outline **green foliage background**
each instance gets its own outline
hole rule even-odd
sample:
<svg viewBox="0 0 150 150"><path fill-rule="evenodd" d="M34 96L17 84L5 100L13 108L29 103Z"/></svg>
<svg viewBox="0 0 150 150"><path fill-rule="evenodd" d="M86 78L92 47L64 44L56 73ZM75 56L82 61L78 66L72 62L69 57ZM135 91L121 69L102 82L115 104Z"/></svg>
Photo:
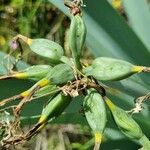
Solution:
<svg viewBox="0 0 150 150"><path fill-rule="evenodd" d="M134 64L139 65L150 66L150 29L149 31L150 23L150 6L146 0L123 0L124 10L127 16L127 20L120 15L111 5L110 3L105 0L84 0L86 7L83 8L83 15L87 28L87 33L86 44L88 48L95 57L106 56L126 60ZM134 107L134 100L136 97L144 95L150 91L150 77L146 74L142 74L138 75L135 75L127 79L118 82L104 83L112 87L113 90L108 92L116 104L123 108L128 110ZM58 24L64 15L55 13L52 17L55 23L53 24L45 23L44 27L39 25L41 23L36 24L38 14L46 15L46 12L39 7L46 2L38 0L34 2L34 9L29 13L23 13L16 19L19 19L17 30L24 35L35 37L44 37L48 30L51 30L51 26ZM117 129L113 122L110 115L109 116L107 126L105 133L106 138L102 145L102 149L113 149L117 148L122 149L132 149L137 149L138 146L124 137ZM53 122L57 124L64 123L80 124L83 126L87 125L85 118L79 113L82 103L82 96L74 100L66 111L67 112ZM10 81L0 81L0 97L1 99L18 93L30 87L34 82L29 81L8 80ZM23 124L30 124L36 122L39 114L41 113L42 108L46 101L46 97L42 98L43 99L35 100L25 106L22 115ZM143 110L141 113L134 115L134 117L141 127L146 135L150 138L150 124L149 120L150 116L150 106L148 101L144 106ZM56 11L55 5L60 10L66 15L69 16L69 11L64 5L62 0L48 0L46 4L50 3L54 5L48 6ZM3 74L7 71L3 65L4 53L0 52L0 73ZM11 5L16 4L17 9L23 8L25 1L21 0L20 2L16 0L12 0ZM9 39L13 36L8 33L2 33L3 30L0 30L0 35L7 37L9 37L5 39ZM17 68L22 69L28 65L24 63L19 63ZM61 33L58 35L63 35L65 27L59 26ZM7 24L1 24L0 29L5 28ZM6 44L3 48L7 50ZM86 143L82 146L88 145L90 143ZM57 41L61 43L64 41ZM82 149L84 147L78 146ZM25 8L21 10L24 11ZM56 17L57 15L61 17ZM45 20L43 20L43 25Z"/></svg>

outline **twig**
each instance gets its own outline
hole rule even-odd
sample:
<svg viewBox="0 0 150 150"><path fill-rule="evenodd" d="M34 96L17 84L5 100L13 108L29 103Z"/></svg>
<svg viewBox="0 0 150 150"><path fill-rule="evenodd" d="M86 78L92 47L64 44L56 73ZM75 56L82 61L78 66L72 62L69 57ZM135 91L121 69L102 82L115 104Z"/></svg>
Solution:
<svg viewBox="0 0 150 150"><path fill-rule="evenodd" d="M2 106L9 102L14 100L21 99L23 97L20 95L21 94L17 95L4 99L5 100L0 101L0 106Z"/></svg>
<svg viewBox="0 0 150 150"><path fill-rule="evenodd" d="M76 0L72 1L65 0L64 3L65 6L69 8L72 15L80 14L81 13L80 6L81 2L80 4L80 0Z"/></svg>
<svg viewBox="0 0 150 150"><path fill-rule="evenodd" d="M146 67L144 66L142 70L142 72L150 72L150 67Z"/></svg>
<svg viewBox="0 0 150 150"><path fill-rule="evenodd" d="M133 113L132 114L141 112L143 107L143 103L147 100L150 99L150 91L149 93L143 96L139 97L135 100L136 104L135 102L135 108L134 108L127 112Z"/></svg>

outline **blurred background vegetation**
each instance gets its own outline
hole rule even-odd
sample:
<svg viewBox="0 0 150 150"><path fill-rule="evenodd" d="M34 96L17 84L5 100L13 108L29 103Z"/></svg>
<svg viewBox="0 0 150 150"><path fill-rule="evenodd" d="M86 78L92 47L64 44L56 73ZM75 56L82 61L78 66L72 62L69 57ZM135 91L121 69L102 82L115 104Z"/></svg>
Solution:
<svg viewBox="0 0 150 150"><path fill-rule="evenodd" d="M147 0L131 0L125 0L119 5L112 5L113 0L92 0L84 0L85 7L83 7L83 16L87 26L88 32L86 40L86 46L83 55L83 59L90 61L93 57L106 56L118 58L126 60L138 65L150 65L150 7ZM22 34L32 38L39 38L39 37L51 39L61 44L64 48L66 56L71 56L67 44L67 33L70 22L69 17L69 12L63 4L63 0L0 0L0 63L0 73L3 74L7 71L3 63L5 57L5 53L10 53L9 42L17 33ZM92 149L94 141L90 130L82 113L82 97L77 97L65 112L67 112L45 128L39 135L23 145L20 145L11 149L18 149L25 150L29 149L42 150L70 150L74 149L83 150ZM113 83L105 83L114 89L108 93L113 98L114 102L124 109L128 110L134 107L134 100L136 97L144 95L150 91L150 83L149 76L144 74L135 76L128 79ZM102 150L113 150L117 149L126 150L126 149L135 150L139 148L139 146L122 135L114 124L110 115L108 113L108 121L102 146ZM38 116L41 112L44 102L45 104L46 97L32 102L26 105L21 115L25 118L21 121L26 131L31 125L37 121ZM0 98L6 98L26 89L33 85L33 82L27 81L10 80L8 81L0 81ZM142 128L145 134L150 137L150 124L149 120L150 116L149 102L144 105L143 111L139 114L133 115ZM36 64L49 63L42 60L28 50L27 46L24 46L23 60L26 62L20 62L17 67L20 69L25 68L29 64ZM16 52L14 56L18 56Z"/></svg>

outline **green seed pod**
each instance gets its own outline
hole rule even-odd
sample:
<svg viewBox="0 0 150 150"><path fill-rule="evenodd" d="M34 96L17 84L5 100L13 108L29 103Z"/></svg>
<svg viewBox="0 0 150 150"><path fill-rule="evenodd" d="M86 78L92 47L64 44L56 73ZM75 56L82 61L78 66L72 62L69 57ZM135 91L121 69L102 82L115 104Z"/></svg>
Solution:
<svg viewBox="0 0 150 150"><path fill-rule="evenodd" d="M75 60L76 67L79 69L81 68L80 61L81 52L85 41L86 33L86 27L83 20L82 19L80 15L81 14L77 14L74 16L72 16L71 21L69 35L69 46L72 52L73 57Z"/></svg>
<svg viewBox="0 0 150 150"><path fill-rule="evenodd" d="M46 77L45 77L40 80L29 89L27 91L23 92L20 94L22 98L23 97L27 97L27 96L32 94L30 93L35 93L36 90L34 89L36 89L42 88L48 85L58 85L66 83L69 81L71 81L75 79L74 72L73 70L69 65L65 64L59 64L57 65L50 70Z"/></svg>
<svg viewBox="0 0 150 150"><path fill-rule="evenodd" d="M77 23L78 24L77 29L77 36L76 34L77 38L76 40L78 41L76 41L77 45L77 51L78 55L81 55L82 49L85 42L86 34L87 30L86 32L86 27L84 22L81 16L79 15L74 16L76 17Z"/></svg>
<svg viewBox="0 0 150 150"><path fill-rule="evenodd" d="M25 75L26 77L26 78L34 80L39 80L46 76L48 73L52 68L51 66L47 65L36 65L34 66L28 67L28 68L22 71L17 74L16 75L17 78L20 79L24 79Z"/></svg>
<svg viewBox="0 0 150 150"><path fill-rule="evenodd" d="M62 56L61 59L62 63L68 64L69 66L73 66L74 64L74 60L71 58L64 56Z"/></svg>
<svg viewBox="0 0 150 150"><path fill-rule="evenodd" d="M80 54L79 56L77 52L77 47L76 42L77 34L76 36L77 32L77 28L78 24L75 16L72 16L71 19L71 21L69 33L69 46L72 52L73 57L76 58L78 56L79 58Z"/></svg>
<svg viewBox="0 0 150 150"><path fill-rule="evenodd" d="M15 98L16 100L16 96L18 98L24 98L29 99L33 96L36 91L42 88L47 86L48 85L58 85L66 83L75 79L74 72L73 70L69 65L65 64L60 64L58 65L57 65L51 69L49 73L48 73L46 77L45 77L40 80L29 89L15 96L9 98L2 101L2 103L0 103L0 105L4 105L7 102ZM23 101L19 103L21 104L19 105L23 105Z"/></svg>
<svg viewBox="0 0 150 150"><path fill-rule="evenodd" d="M100 145L102 137L105 127L107 119L106 117L106 113L105 104L102 97L96 90L92 89L91 88L88 92L87 96L85 97L83 105L85 109L85 115L88 122L94 133L95 137L95 145Z"/></svg>
<svg viewBox="0 0 150 150"><path fill-rule="evenodd" d="M9 75L5 75L0 77L0 79L7 79L11 78L22 79L27 79L36 80L36 81L41 79L45 77L52 68L51 66L47 65L37 65L29 67L24 70L17 72L15 72Z"/></svg>
<svg viewBox="0 0 150 150"><path fill-rule="evenodd" d="M38 132L45 126L49 119L50 120L55 119L57 117L63 112L70 103L71 102L71 98L70 96L66 96L61 93L60 93L54 97L52 97L49 101L49 102L43 110L40 118L37 124L27 133L26 137L27 139L29 138Z"/></svg>
<svg viewBox="0 0 150 150"><path fill-rule="evenodd" d="M58 92L59 91L59 87L58 87L54 85L48 85L44 87L35 92L34 97L35 98L41 97L45 95L49 95L52 96Z"/></svg>
<svg viewBox="0 0 150 150"><path fill-rule="evenodd" d="M104 97L104 99L110 110L115 121L115 122L119 128L125 135L131 139L134 139L139 140L143 135L143 133L140 127L134 120L131 116L122 109L113 104L107 97Z"/></svg>
<svg viewBox="0 0 150 150"><path fill-rule="evenodd" d="M142 71L142 67L138 66L134 66L134 65L128 62L122 60L110 58L104 57L98 57L100 58L96 58L93 62L92 65L93 66L88 69L87 70L86 68L84 72L91 75L98 80L107 81L119 80L124 79L130 76L135 73L141 72Z"/></svg>
<svg viewBox="0 0 150 150"><path fill-rule="evenodd" d="M46 78L50 81L51 84L55 84L57 85L65 83L69 81L71 81L75 79L74 72L73 70L69 65L65 64L59 64L54 67L52 69L49 73Z"/></svg>
<svg viewBox="0 0 150 150"><path fill-rule="evenodd" d="M59 63L60 61L60 59L63 55L63 49L60 45L55 42L51 41L47 39L31 39L21 35L16 35L18 36L14 37L13 41L17 40L15 39L20 39L24 41L30 48L32 51L38 55L43 57L49 61L50 63L55 64Z"/></svg>
<svg viewBox="0 0 150 150"><path fill-rule="evenodd" d="M48 59L51 62L49 63L55 64L59 62L60 62L61 55L62 57L63 55L63 48L58 44L54 42L47 39L33 39L31 43L32 44L29 44L30 49L35 53L43 57Z"/></svg>
<svg viewBox="0 0 150 150"><path fill-rule="evenodd" d="M52 98L51 98L49 102L43 110L41 116L39 120L39 123L48 121L50 119L56 117L58 117L70 103L71 102L71 98L70 96L66 96L61 93L56 96Z"/></svg>

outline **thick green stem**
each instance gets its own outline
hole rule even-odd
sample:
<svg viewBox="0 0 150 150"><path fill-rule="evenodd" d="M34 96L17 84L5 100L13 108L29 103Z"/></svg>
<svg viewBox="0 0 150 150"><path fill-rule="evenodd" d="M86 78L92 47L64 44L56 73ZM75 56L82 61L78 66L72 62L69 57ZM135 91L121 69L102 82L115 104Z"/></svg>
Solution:
<svg viewBox="0 0 150 150"><path fill-rule="evenodd" d="M81 70L82 66L81 65L80 60L77 56L74 60L75 60L75 65L78 70Z"/></svg>
<svg viewBox="0 0 150 150"><path fill-rule="evenodd" d="M139 143L143 146L143 150L150 150L150 140L144 135L139 139Z"/></svg>

